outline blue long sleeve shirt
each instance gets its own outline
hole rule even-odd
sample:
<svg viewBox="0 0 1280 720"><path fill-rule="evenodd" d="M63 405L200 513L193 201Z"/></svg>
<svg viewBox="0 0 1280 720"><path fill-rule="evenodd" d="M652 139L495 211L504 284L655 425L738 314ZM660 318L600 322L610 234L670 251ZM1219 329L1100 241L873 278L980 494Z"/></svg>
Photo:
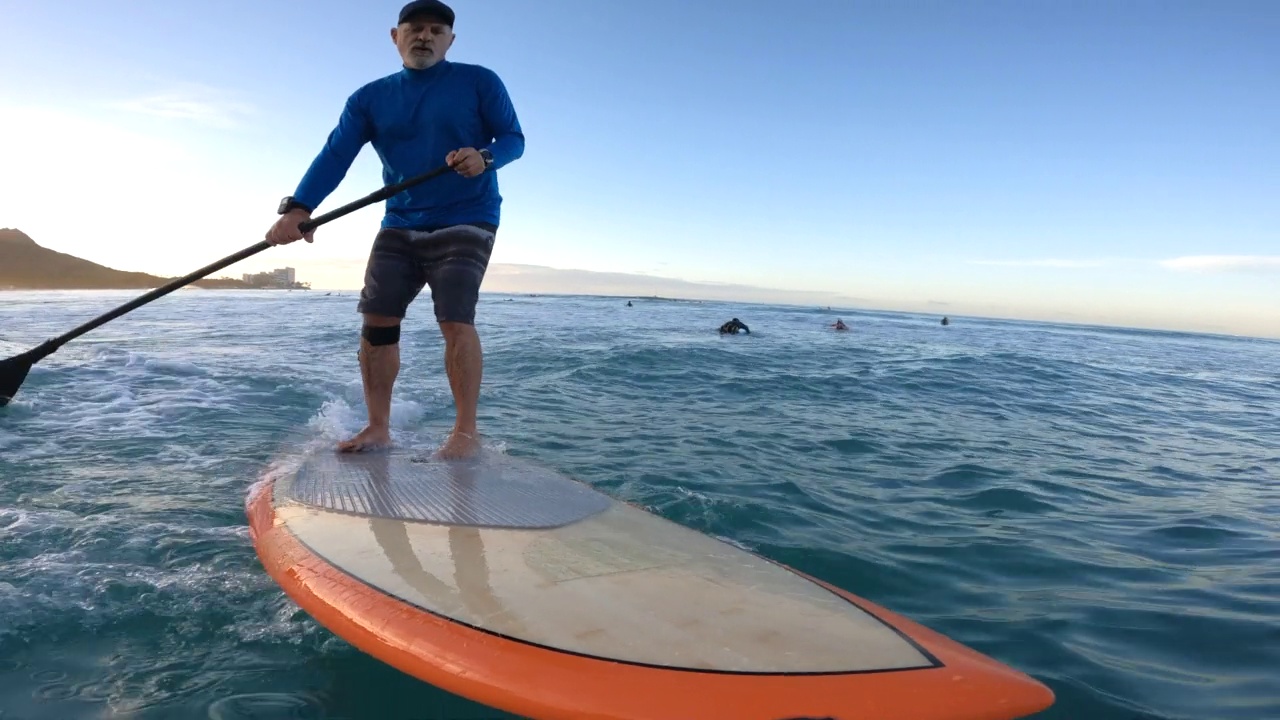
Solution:
<svg viewBox="0 0 1280 720"><path fill-rule="evenodd" d="M364 85L348 98L337 125L293 193L297 202L315 210L339 185L365 143L371 143L382 162L384 184L394 184L442 165L448 153L461 148L488 148L494 158L491 168L476 178L466 178L452 172L401 192L386 201L383 227L424 228L479 222L499 225L501 198L495 171L523 155L525 137L505 87L495 72L481 66L443 60L424 70L405 69Z"/></svg>

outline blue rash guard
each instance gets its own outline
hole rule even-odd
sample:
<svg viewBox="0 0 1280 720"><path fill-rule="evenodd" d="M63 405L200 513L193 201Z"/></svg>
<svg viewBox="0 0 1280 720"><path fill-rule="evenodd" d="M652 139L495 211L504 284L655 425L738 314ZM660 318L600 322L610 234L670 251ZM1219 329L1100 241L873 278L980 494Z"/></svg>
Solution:
<svg viewBox="0 0 1280 720"><path fill-rule="evenodd" d="M424 71L407 68L364 85L348 98L337 125L293 193L296 201L314 210L336 189L365 143L371 143L382 161L384 184L391 185L441 166L449 152L462 148L489 149L494 159L489 170L472 179L451 172L400 193L387 200L382 227L423 229L478 222L499 225L501 199L495 170L521 157L526 141L504 84L494 72L481 66L442 60Z"/></svg>

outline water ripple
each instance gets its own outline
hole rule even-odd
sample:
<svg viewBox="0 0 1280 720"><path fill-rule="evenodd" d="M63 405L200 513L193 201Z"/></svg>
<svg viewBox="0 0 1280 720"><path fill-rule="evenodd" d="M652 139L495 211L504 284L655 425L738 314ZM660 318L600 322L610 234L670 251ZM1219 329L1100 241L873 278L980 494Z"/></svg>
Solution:
<svg viewBox="0 0 1280 720"><path fill-rule="evenodd" d="M1280 717L1274 670L1280 666L1280 531L1280 345L1267 341L959 318L947 329L925 316L841 311L852 332L827 332L828 313L800 308L610 299L484 297L479 317L487 355L480 419L488 444L503 452L535 456L619 497L848 588L1048 682L1059 702L1040 717L1109 720ZM261 469L291 443L332 439L359 428L362 412L351 299L316 293L178 293L69 344L35 368L15 403L0 412L0 701L8 717L261 718L494 717L496 713L403 676L333 637L287 600L262 571L245 532L243 494ZM392 423L403 438L437 442L453 417L438 334L429 322L407 323ZM13 354L133 296L127 293L22 293L0 306L0 353ZM732 315L750 323L752 335L721 339L713 329Z"/></svg>

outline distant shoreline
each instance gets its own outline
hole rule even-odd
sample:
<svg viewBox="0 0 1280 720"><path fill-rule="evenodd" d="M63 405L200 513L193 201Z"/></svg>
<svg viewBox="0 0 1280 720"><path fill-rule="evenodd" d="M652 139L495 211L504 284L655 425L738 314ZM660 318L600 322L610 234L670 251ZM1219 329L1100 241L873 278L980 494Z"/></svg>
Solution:
<svg viewBox="0 0 1280 720"><path fill-rule="evenodd" d="M58 291L155 290L174 282L183 276L167 277L143 272L119 270L41 246L20 230L0 227L0 290L17 291ZM297 281L292 268L281 268L273 271L245 274L242 279L223 276L197 278L184 287L206 289L251 289L310 290L310 283Z"/></svg>

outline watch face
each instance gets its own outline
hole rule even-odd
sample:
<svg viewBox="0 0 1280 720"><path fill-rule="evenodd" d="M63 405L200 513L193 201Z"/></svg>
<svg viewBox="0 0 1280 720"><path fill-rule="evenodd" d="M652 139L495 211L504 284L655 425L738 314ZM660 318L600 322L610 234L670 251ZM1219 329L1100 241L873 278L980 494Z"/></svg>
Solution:
<svg viewBox="0 0 1280 720"><path fill-rule="evenodd" d="M278 209L278 214L283 214L287 212L291 201L293 197L284 197L280 202Z"/></svg>

